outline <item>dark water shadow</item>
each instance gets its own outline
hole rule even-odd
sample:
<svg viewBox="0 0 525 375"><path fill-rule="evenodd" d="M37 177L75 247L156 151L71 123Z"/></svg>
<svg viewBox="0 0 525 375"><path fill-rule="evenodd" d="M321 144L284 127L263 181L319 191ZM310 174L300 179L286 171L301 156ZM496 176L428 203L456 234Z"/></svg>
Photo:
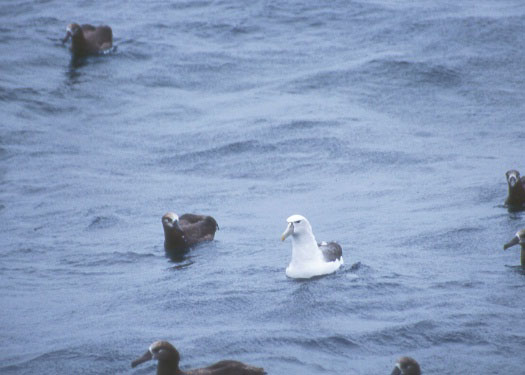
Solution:
<svg viewBox="0 0 525 375"><path fill-rule="evenodd" d="M520 274L524 276L525 276L525 266L519 265L505 265L505 267L509 268L515 272Z"/></svg>
<svg viewBox="0 0 525 375"><path fill-rule="evenodd" d="M80 79L82 75L81 68L87 65L87 58L85 57L80 58L78 57L72 56L70 60L69 64L65 73L66 77L66 83L69 85L74 85L80 83Z"/></svg>
<svg viewBox="0 0 525 375"><path fill-rule="evenodd" d="M111 56L117 51L117 47L115 46L110 49L97 53L99 54L84 56L79 56L71 55L70 61L66 73L66 75L70 84L74 84L78 83L78 79L81 75L80 70L91 62L95 62L96 60Z"/></svg>
<svg viewBox="0 0 525 375"><path fill-rule="evenodd" d="M70 60L69 65L70 70L75 70L80 68L86 65L89 58L90 57L84 56L86 57L78 57L73 55Z"/></svg>
<svg viewBox="0 0 525 375"><path fill-rule="evenodd" d="M361 267L362 266L361 262L357 262L353 264L349 267L348 266L348 271L346 272L353 272L358 271Z"/></svg>
<svg viewBox="0 0 525 375"><path fill-rule="evenodd" d="M169 268L172 270L181 270L189 267L195 263L194 261L189 260L185 263L178 264L172 267Z"/></svg>
<svg viewBox="0 0 525 375"><path fill-rule="evenodd" d="M510 213L515 213L524 212L525 210L525 205L513 205L505 204L503 207L507 208L507 211Z"/></svg>
<svg viewBox="0 0 525 375"><path fill-rule="evenodd" d="M194 258L195 258L194 254L198 255L197 251L201 248L213 245L213 242L210 243L207 241L200 243L198 243L186 249L180 250L182 249L173 250L164 248L165 255L171 263L175 263L177 264L171 268L173 269L181 269L186 268L195 263Z"/></svg>
<svg viewBox="0 0 525 375"><path fill-rule="evenodd" d="M181 270L185 269L189 267L195 263L192 259L192 255L189 255L189 250L179 251L169 250L165 250L165 255L170 261L170 263L174 263L176 264L170 267L171 270Z"/></svg>
<svg viewBox="0 0 525 375"><path fill-rule="evenodd" d="M495 208L506 209L508 214L509 214L508 217L512 220L521 220L521 216L522 218L524 211L525 213L525 206L516 206L504 204L500 204L493 206Z"/></svg>
<svg viewBox="0 0 525 375"><path fill-rule="evenodd" d="M173 250L165 249L165 255L171 262L176 263L181 263L191 258L189 255L190 250L189 249L183 250Z"/></svg>

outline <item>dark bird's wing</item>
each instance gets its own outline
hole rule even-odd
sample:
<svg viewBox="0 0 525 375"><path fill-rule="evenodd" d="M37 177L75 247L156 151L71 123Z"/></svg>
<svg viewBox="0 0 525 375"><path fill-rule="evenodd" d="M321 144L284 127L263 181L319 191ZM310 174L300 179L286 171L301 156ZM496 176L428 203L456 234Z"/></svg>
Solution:
<svg viewBox="0 0 525 375"><path fill-rule="evenodd" d="M207 216L206 215L202 215L192 214L187 213L179 217L180 222L181 221L185 221L191 224L192 224L205 220Z"/></svg>
<svg viewBox="0 0 525 375"><path fill-rule="evenodd" d="M97 29L92 25L88 24L84 24L80 26L82 27L81 28L84 33L87 32L93 32Z"/></svg>
<svg viewBox="0 0 525 375"><path fill-rule="evenodd" d="M324 257L324 261L330 262L341 259L342 255L342 249L340 245L338 243L334 242L323 242L317 245L322 252Z"/></svg>
<svg viewBox="0 0 525 375"><path fill-rule="evenodd" d="M255 367L236 361L224 360L205 368L187 371L185 374L192 375L261 375L265 374L264 369Z"/></svg>
<svg viewBox="0 0 525 375"><path fill-rule="evenodd" d="M112 47L112 29L108 26L103 26L95 27L91 25L86 24L82 26L82 30L85 38L90 45L94 48L100 50L104 50Z"/></svg>
<svg viewBox="0 0 525 375"><path fill-rule="evenodd" d="M101 27L97 27L96 32L95 30L97 42L100 47L101 51L112 47L113 38L112 37L112 29L108 26L99 26Z"/></svg>
<svg viewBox="0 0 525 375"><path fill-rule="evenodd" d="M190 214L183 214L179 219L179 223L185 235L187 242L191 245L202 241L206 241L213 240L216 231L218 227L217 223L214 218L210 216Z"/></svg>

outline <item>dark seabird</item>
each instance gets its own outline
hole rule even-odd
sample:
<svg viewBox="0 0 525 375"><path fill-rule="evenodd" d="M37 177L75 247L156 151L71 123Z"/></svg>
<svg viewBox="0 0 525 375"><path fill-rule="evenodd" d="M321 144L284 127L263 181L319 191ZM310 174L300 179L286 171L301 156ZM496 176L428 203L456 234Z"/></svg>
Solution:
<svg viewBox="0 0 525 375"><path fill-rule="evenodd" d="M65 37L62 42L64 43L71 37L72 41L71 46L71 51L75 57L83 57L89 55L94 55L109 49L112 47L112 29L108 26L101 26L95 27L91 25L87 24L81 26L75 23L73 23L67 26Z"/></svg>
<svg viewBox="0 0 525 375"><path fill-rule="evenodd" d="M292 235L292 258L290 263L286 270L286 275L291 278L308 278L333 273L343 264L342 249L340 245L334 242L328 242L317 243L312 231L312 227L307 219L300 215L292 215L287 219L288 225L281 237L282 242L289 236Z"/></svg>
<svg viewBox="0 0 525 375"><path fill-rule="evenodd" d="M521 246L521 265L524 269L525 267L525 229L521 229L523 230L518 231L512 240L505 244L503 248L506 250L511 247L515 245L520 244Z"/></svg>
<svg viewBox="0 0 525 375"><path fill-rule="evenodd" d="M179 218L174 212L168 212L162 217L162 221L165 238L165 246L166 250L179 251L186 250L190 247L200 242L213 240L215 233L218 228L218 224L214 218L210 216L190 214L184 214Z"/></svg>
<svg viewBox="0 0 525 375"><path fill-rule="evenodd" d="M144 362L154 359L158 360L157 375L260 375L265 374L264 369L251 366L238 361L226 360L218 362L208 367L186 371L180 371L179 366L180 356L175 347L168 342L164 341L157 341L152 344L147 352L141 357L135 360L131 364L132 368Z"/></svg>
<svg viewBox="0 0 525 375"><path fill-rule="evenodd" d="M509 206L520 207L525 205L525 176L520 178L520 173L516 170L510 170L506 172L506 177L508 185L508 196L506 200L505 199L505 204Z"/></svg>
<svg viewBox="0 0 525 375"><path fill-rule="evenodd" d="M410 357L402 357L398 359L398 360L394 369L390 375L421 375L420 367L416 360Z"/></svg>

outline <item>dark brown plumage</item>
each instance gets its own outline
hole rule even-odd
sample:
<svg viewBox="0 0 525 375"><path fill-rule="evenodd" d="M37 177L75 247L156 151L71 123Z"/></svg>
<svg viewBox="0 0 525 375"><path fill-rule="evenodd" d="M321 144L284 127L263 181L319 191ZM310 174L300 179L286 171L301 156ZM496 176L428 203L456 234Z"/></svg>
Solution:
<svg viewBox="0 0 525 375"><path fill-rule="evenodd" d="M523 230L518 231L511 241L510 241L503 246L504 250L506 250L511 247L516 245L519 244L521 245L521 265L524 269L525 267L525 229L521 229Z"/></svg>
<svg viewBox="0 0 525 375"><path fill-rule="evenodd" d="M81 57L100 53L111 48L113 39L112 36L112 29L108 26L101 26L95 27L91 25L87 24L80 26L76 23L72 23L67 27L65 36L62 42L65 43L70 37L72 41L71 46L71 51L75 57Z"/></svg>
<svg viewBox="0 0 525 375"><path fill-rule="evenodd" d="M165 238L165 246L166 250L178 251L186 250L190 247L200 242L213 240L215 233L218 228L218 225L214 218L210 216L190 214L184 214L179 218L174 212L168 212L162 217L162 221Z"/></svg>
<svg viewBox="0 0 525 375"><path fill-rule="evenodd" d="M157 375L260 375L265 374L264 369L251 366L237 361L227 360L218 362L210 366L205 368L183 371L179 369L180 356L175 347L166 341L158 341L153 343L145 354L131 363L132 368L144 362L154 359L158 359Z"/></svg>
<svg viewBox="0 0 525 375"><path fill-rule="evenodd" d="M520 208L525 206L525 176L520 178L520 173L516 170L510 170L506 172L506 177L508 185L508 196L505 202L506 205L515 207Z"/></svg>
<svg viewBox="0 0 525 375"><path fill-rule="evenodd" d="M402 357L397 360L396 366L390 375L421 375L420 367L416 360L410 357Z"/></svg>

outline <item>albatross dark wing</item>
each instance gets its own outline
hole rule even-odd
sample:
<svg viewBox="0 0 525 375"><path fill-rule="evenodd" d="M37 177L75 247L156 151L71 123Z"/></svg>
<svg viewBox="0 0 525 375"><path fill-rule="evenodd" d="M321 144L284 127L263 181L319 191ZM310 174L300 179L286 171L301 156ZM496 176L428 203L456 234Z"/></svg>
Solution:
<svg viewBox="0 0 525 375"><path fill-rule="evenodd" d="M97 29L92 25L88 24L84 24L80 26L82 27L81 28L83 32L90 31L94 31Z"/></svg>
<svg viewBox="0 0 525 375"><path fill-rule="evenodd" d="M342 249L340 245L338 243L334 242L323 242L317 245L322 252L324 257L324 261L331 262L337 260L339 260L342 256Z"/></svg>
<svg viewBox="0 0 525 375"><path fill-rule="evenodd" d="M71 37L71 50L75 58L84 57L88 55L95 55L102 51L110 49L112 46L112 29L108 26L101 26L97 27L87 24L80 26L75 23L68 24L66 35L62 42L64 43Z"/></svg>
<svg viewBox="0 0 525 375"><path fill-rule="evenodd" d="M112 29L108 26L101 26L95 27L91 25L85 24L81 26L84 36L87 42L94 50L98 51L102 51L111 48L113 39L112 36Z"/></svg>
<svg viewBox="0 0 525 375"><path fill-rule="evenodd" d="M180 221L185 221L191 224L197 223L203 221L208 217L210 217L211 216L204 215L200 215L188 213L186 213L179 218Z"/></svg>
<svg viewBox="0 0 525 375"><path fill-rule="evenodd" d="M218 227L218 225L214 218L210 216L190 214L183 214L179 219L179 223L184 233L189 246L197 243L203 241L209 241L213 240L216 231Z"/></svg>
<svg viewBox="0 0 525 375"><path fill-rule="evenodd" d="M228 360L224 360L216 363L215 364L205 368L193 370L185 372L185 374L190 375L261 375L266 374L263 368L254 367L237 361Z"/></svg>

